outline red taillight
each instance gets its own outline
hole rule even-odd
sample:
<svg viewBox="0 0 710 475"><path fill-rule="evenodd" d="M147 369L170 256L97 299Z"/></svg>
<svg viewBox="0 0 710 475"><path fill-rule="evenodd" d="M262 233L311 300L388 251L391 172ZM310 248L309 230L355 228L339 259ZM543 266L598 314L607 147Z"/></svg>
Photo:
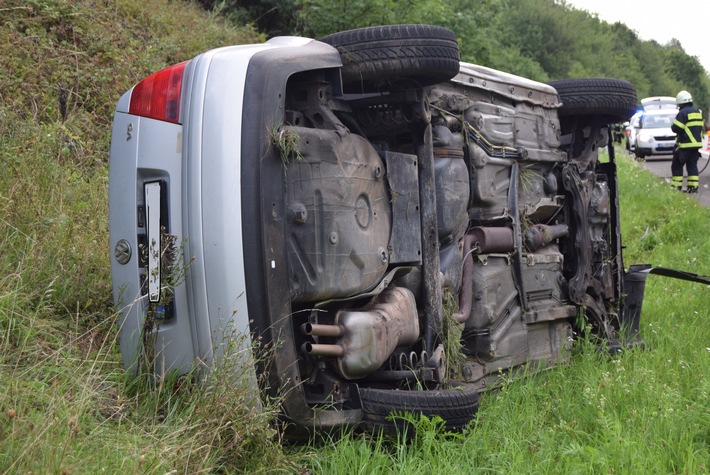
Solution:
<svg viewBox="0 0 710 475"><path fill-rule="evenodd" d="M131 95L129 113L136 115L174 123L179 121L181 87L184 69L187 63L183 62L155 73L149 76L135 86Z"/></svg>

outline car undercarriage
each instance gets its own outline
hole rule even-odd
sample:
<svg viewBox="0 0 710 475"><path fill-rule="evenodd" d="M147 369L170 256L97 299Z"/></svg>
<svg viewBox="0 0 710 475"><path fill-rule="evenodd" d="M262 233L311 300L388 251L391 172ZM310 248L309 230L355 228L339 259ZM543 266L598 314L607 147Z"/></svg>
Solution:
<svg viewBox="0 0 710 475"><path fill-rule="evenodd" d="M426 25L394 25L341 32L321 39L277 38L263 46L217 50L182 65L175 76L186 84L172 88L175 103L166 124L126 93L115 119L112 154L111 239L115 244L114 295L126 289L143 296L122 311L121 345L127 367L148 353L162 356L151 363L156 372L189 371L194 361L208 363L224 356L223 338L235 332L247 333L257 355L254 372L263 394L278 397L287 421L296 428L321 430L347 426L392 430L401 424L389 414L403 410L442 418L450 429L462 428L476 415L479 395L502 375L523 368L545 368L568 359L574 339L588 333L609 351L640 343L638 330L647 266L623 267L615 157L607 125L627 119L636 109L636 89L626 81L604 78L568 79L545 84L460 61L456 35L444 28ZM174 257L184 260L185 278L166 290L159 273L169 274ZM142 157L157 155L171 139L178 141L177 158L140 165ZM166 235L186 244L183 252L157 252ZM147 129L171 137L148 151ZM131 260L130 248L150 247L147 257ZM135 186L135 203L126 201L126 191ZM148 339L158 348L145 350ZM134 134L146 139L135 145Z"/></svg>
<svg viewBox="0 0 710 475"><path fill-rule="evenodd" d="M504 372L527 365L547 367L565 359L575 335L587 327L613 347L623 338L633 338L640 301L623 300L625 273L622 260L614 157L601 164L598 153L608 144L609 124L635 108L634 87L622 81L605 79L569 80L559 85L572 101L568 115L556 88L464 62L450 81L437 81L428 67L420 78L400 77L405 66L370 61L371 75L361 70L349 74L346 60L342 85L327 70L309 71L290 76L285 92L282 121L273 127L262 165L262 174L278 174L281 187L269 196L274 216L262 215L270 249L274 241L288 263L286 293L267 292L279 311L252 329L277 345L267 370L275 387L289 386L284 396L296 409L287 415L305 426L325 426L362 418L372 426L386 425L385 415L395 407L439 415L453 404L471 417L477 406L477 394ZM326 38L343 52L353 33ZM422 404L422 393L436 392L435 402ZM377 40L377 48L388 49L389 36ZM468 421L444 416L450 427ZM402 35L403 28L390 28L387 34ZM426 56L428 43L418 43Z"/></svg>

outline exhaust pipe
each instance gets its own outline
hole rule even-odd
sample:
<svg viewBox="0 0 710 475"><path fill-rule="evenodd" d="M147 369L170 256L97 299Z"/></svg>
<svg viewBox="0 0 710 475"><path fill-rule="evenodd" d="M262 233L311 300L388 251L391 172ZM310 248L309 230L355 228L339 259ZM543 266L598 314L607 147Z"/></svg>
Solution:
<svg viewBox="0 0 710 475"><path fill-rule="evenodd" d="M343 347L339 345L335 344L315 344L307 342L302 345L301 349L304 353L309 355L336 358L344 356L345 351Z"/></svg>
<svg viewBox="0 0 710 475"><path fill-rule="evenodd" d="M300 328L302 333L308 336L331 337L335 338L341 336L343 333L343 328L339 326L335 325L329 325L309 323L303 323Z"/></svg>
<svg viewBox="0 0 710 475"><path fill-rule="evenodd" d="M532 226L525 232L524 239L527 250L531 251L535 251L545 246L555 240L561 237L567 236L569 233L568 225L564 224L552 225L544 225L538 224Z"/></svg>
<svg viewBox="0 0 710 475"><path fill-rule="evenodd" d="M470 230L467 237L472 236L472 243L477 249L477 253L481 254L496 253L508 253L514 251L513 229L505 227L475 227Z"/></svg>
<svg viewBox="0 0 710 475"><path fill-rule="evenodd" d="M414 344L419 337L419 321L415 298L411 291L402 287L396 287L383 291L380 295L377 303L364 310L341 310L336 314L335 325L327 325L306 323L300 327L305 335L336 338L335 344L317 344L308 342L302 345L301 349L305 354L332 359L331 363L345 379L355 379L364 377L380 368L397 347Z"/></svg>

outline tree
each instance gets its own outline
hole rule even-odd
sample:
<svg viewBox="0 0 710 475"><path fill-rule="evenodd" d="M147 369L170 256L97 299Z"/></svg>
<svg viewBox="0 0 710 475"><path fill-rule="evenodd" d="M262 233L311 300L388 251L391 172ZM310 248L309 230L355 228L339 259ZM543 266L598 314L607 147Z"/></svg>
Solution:
<svg viewBox="0 0 710 475"><path fill-rule="evenodd" d="M693 96L695 105L702 107L706 112L710 101L710 92L708 89L708 78L706 72L696 57L687 55L678 41L674 39L667 45L664 61L665 72L679 83L683 89L688 90Z"/></svg>
<svg viewBox="0 0 710 475"><path fill-rule="evenodd" d="M635 31L621 23L610 24L599 19L597 15L570 6L563 0L392 0L197 0L207 8L214 9L237 24L253 24L267 36L295 34L318 38L338 31L369 26L404 23L427 23L447 27L456 32L459 39L462 60L542 81L575 77L612 77L627 80L636 86L639 97L658 95L675 95L681 88L691 91L698 105L706 109L710 102L710 80L697 59L687 55L677 40L663 46L654 41L641 41Z"/></svg>
<svg viewBox="0 0 710 475"><path fill-rule="evenodd" d="M297 0L197 0L205 9L217 11L235 24L253 24L261 32L268 36L287 35L295 33L297 29L298 15L297 8Z"/></svg>
<svg viewBox="0 0 710 475"><path fill-rule="evenodd" d="M551 78L561 78L566 77L576 59L571 53L570 47L576 39L574 32L564 20L564 15L569 14L565 8L556 4L551 0L546 1L532 0L511 0L509 14L506 19L507 31L506 38L521 51L523 55L532 59L539 64Z"/></svg>

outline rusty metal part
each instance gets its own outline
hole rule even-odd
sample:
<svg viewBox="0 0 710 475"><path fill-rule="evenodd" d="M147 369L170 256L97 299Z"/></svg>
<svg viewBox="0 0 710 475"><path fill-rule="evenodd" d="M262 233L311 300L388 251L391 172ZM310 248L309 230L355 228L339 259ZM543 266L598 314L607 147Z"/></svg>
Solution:
<svg viewBox="0 0 710 475"><path fill-rule="evenodd" d="M310 323L304 323L301 327L302 333L309 336L330 337L338 337L342 335L343 331L342 327L334 325L329 325Z"/></svg>
<svg viewBox="0 0 710 475"><path fill-rule="evenodd" d="M454 313L453 318L459 323L463 323L469 319L473 303L473 280L472 275L474 263L473 262L473 255L475 248L477 238L475 234L468 233L464 239L464 260L462 268L461 289L459 293L459 306L458 311Z"/></svg>
<svg viewBox="0 0 710 475"><path fill-rule="evenodd" d="M332 364L341 376L347 379L354 379L364 377L380 368L388 359L397 347L415 343L419 337L419 323L415 297L411 291L402 287L396 287L385 290L381 293L377 303L364 310L341 310L336 314L335 325L309 324L302 326L302 330L311 336L324 336L337 338L335 344L317 344L308 342L301 346L302 351L309 355L333 358Z"/></svg>
<svg viewBox="0 0 710 475"><path fill-rule="evenodd" d="M433 369L434 373L434 379L437 381L442 381L446 376L446 357L444 349L442 345L439 345L434 351L431 357L426 361L426 367Z"/></svg>
<svg viewBox="0 0 710 475"><path fill-rule="evenodd" d="M443 329L443 316L441 306L443 293L439 277L440 271L440 263L438 233L438 223L436 199L435 170L433 152L432 126L430 120L430 113L424 100L415 104L420 109L421 123L422 128L418 133L411 134L416 142L419 171L420 210L422 235L422 272L423 276L422 295L422 305L425 325L424 334L425 350L432 353L438 345Z"/></svg>
<svg viewBox="0 0 710 475"><path fill-rule="evenodd" d="M512 229L505 227L475 227L464 237L464 260L462 269L461 288L459 295L459 309L452 317L459 323L463 323L468 320L473 306L473 280L472 276L474 264L473 261L473 254L483 254L499 252L512 252L514 248Z"/></svg>
<svg viewBox="0 0 710 475"><path fill-rule="evenodd" d="M474 246L478 249L478 253L482 254L493 253L503 253L512 252L514 248L513 232L511 228L505 227L474 227L469 231L469 235L473 237Z"/></svg>
<svg viewBox="0 0 710 475"><path fill-rule="evenodd" d="M525 246L528 251L535 251L545 246L558 238L566 236L569 234L569 228L566 224L548 225L536 224L527 229L524 235Z"/></svg>
<svg viewBox="0 0 710 475"><path fill-rule="evenodd" d="M336 358L344 355L345 351L343 347L339 345L335 344L316 344L307 342L302 345L302 351L307 354L317 356Z"/></svg>

